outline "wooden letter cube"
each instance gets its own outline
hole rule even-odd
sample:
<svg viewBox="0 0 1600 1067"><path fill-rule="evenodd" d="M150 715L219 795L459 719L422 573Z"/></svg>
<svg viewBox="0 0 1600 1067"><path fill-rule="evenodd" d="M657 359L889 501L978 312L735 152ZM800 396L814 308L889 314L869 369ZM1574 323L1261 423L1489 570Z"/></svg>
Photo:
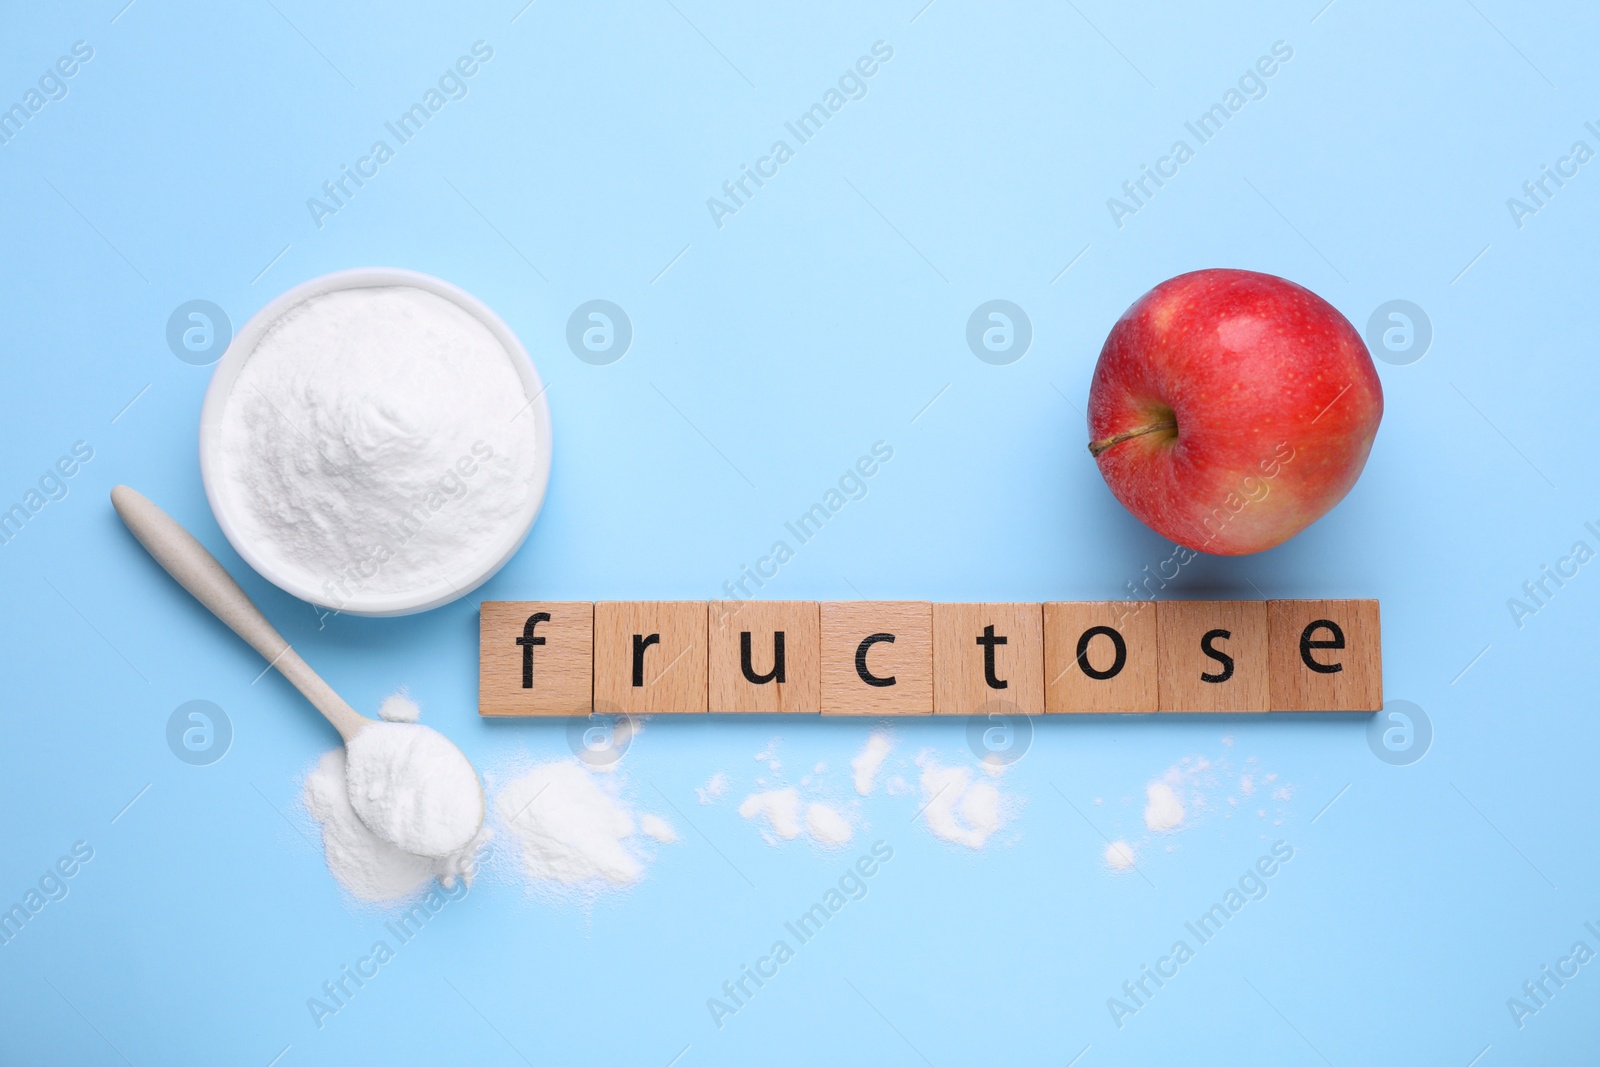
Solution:
<svg viewBox="0 0 1600 1067"><path fill-rule="evenodd" d="M1044 712L1044 656L1042 610L1040 603L938 603L933 605L934 661L935 672L934 713L941 715L982 715L990 703L1010 704L1011 708L996 709L1008 714L1038 715Z"/></svg>
<svg viewBox="0 0 1600 1067"><path fill-rule="evenodd" d="M709 711L719 712L819 713L821 709L820 626L819 606L816 602L714 601L710 603L709 640Z"/></svg>
<svg viewBox="0 0 1600 1067"><path fill-rule="evenodd" d="M480 664L479 711L482 716L587 716L592 709L594 604L587 602L484 602L480 610Z"/></svg>
<svg viewBox="0 0 1600 1067"><path fill-rule="evenodd" d="M1162 711L1191 712L1262 712L1269 711L1268 614L1266 601L1159 601L1157 605L1159 698Z"/></svg>
<svg viewBox="0 0 1600 1067"><path fill-rule="evenodd" d="M1377 600L1276 600L1268 602L1271 707L1283 711L1339 711L1372 712L1383 708L1379 608Z"/></svg>
<svg viewBox="0 0 1600 1067"><path fill-rule="evenodd" d="M602 602L595 604L594 631L594 710L610 713L703 713L707 711L707 639L708 611L706 601L661 602Z"/></svg>
<svg viewBox="0 0 1600 1067"><path fill-rule="evenodd" d="M1044 604L1046 713L1147 713L1159 711L1157 609L1153 601L1124 601L1120 602L1057 602Z"/></svg>
<svg viewBox="0 0 1600 1067"><path fill-rule="evenodd" d="M927 715L933 712L933 662L932 605L927 602L825 602L820 605L822 660L822 712L826 715Z"/></svg>

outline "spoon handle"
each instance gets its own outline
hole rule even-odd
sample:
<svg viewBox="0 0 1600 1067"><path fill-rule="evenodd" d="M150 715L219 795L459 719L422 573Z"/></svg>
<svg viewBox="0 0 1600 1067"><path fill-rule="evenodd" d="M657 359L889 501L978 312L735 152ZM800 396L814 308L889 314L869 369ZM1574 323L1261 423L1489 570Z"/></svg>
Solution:
<svg viewBox="0 0 1600 1067"><path fill-rule="evenodd" d="M152 557L186 590L244 640L295 686L348 742L369 720L357 713L291 648L210 552L173 518L137 491L120 484L111 491L112 503L120 518Z"/></svg>

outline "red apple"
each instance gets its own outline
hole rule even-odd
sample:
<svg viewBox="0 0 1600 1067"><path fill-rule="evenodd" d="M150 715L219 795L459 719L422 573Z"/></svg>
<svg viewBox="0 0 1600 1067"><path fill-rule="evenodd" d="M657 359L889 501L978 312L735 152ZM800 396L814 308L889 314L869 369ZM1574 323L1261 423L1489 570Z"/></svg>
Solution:
<svg viewBox="0 0 1600 1067"><path fill-rule="evenodd" d="M1346 495L1362 471L1381 419L1383 403L1379 378L1360 334L1335 308L1307 289L1279 277L1235 269L1209 269L1166 280L1135 302L1113 326L1097 362L1088 402L1089 449L1114 495L1148 527L1186 548L1221 555L1246 555L1282 544L1328 511Z"/></svg>

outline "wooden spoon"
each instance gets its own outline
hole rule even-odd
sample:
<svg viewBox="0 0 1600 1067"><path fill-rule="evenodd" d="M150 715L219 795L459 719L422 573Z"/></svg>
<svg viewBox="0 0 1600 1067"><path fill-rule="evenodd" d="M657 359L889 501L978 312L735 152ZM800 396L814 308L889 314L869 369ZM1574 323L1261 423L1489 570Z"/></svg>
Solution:
<svg viewBox="0 0 1600 1067"><path fill-rule="evenodd" d="M360 715L325 682L274 628L212 554L179 523L143 495L123 484L111 490L112 503L120 518L150 555L186 590L244 640L294 685L339 733L347 747L361 730L375 726L393 726ZM352 805L362 820L376 835L405 850L406 846L363 816L360 798L352 797ZM436 857L447 856L468 845L481 826L481 814L471 834L450 849L416 853ZM481 813L481 785L473 771L473 780L479 791Z"/></svg>

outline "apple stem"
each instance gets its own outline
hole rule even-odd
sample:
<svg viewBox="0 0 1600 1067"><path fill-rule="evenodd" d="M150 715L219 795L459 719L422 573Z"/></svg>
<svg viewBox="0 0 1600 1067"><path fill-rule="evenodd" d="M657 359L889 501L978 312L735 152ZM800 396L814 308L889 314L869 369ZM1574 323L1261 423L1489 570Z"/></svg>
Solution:
<svg viewBox="0 0 1600 1067"><path fill-rule="evenodd" d="M1128 440L1152 433L1167 430L1177 430L1177 422L1168 420L1116 434L1107 438L1089 443L1088 448L1092 456L1096 458L1111 448Z"/></svg>

